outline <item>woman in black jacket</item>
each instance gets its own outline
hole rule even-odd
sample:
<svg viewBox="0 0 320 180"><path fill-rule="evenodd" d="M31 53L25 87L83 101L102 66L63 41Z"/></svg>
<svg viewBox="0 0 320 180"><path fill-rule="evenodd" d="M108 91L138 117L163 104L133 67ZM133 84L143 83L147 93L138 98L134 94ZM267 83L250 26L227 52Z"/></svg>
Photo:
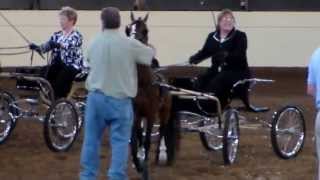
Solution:
<svg viewBox="0 0 320 180"><path fill-rule="evenodd" d="M220 100L223 108L228 103L227 101L230 95L230 91L232 88L233 84L240 80L250 77L250 73L247 61L247 38L245 33L235 29L235 19L232 11L228 10L223 10L218 17L218 26L216 31L209 34L203 48L194 55L190 57L189 64L197 64L210 57L212 60L212 64L208 71L199 77L198 78L198 84L197 88L204 92L211 92L215 94Z"/></svg>

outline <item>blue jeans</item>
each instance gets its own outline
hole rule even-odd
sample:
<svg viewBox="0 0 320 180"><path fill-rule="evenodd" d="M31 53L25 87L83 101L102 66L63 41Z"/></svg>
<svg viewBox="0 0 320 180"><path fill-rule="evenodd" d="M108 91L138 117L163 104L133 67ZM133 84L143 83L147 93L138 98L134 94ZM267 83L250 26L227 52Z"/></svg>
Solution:
<svg viewBox="0 0 320 180"><path fill-rule="evenodd" d="M81 165L80 180L96 180L99 174L100 158L100 152L101 142L104 130L108 127L110 127L110 139L112 154L110 167L108 172L109 180L127 180L127 170L129 147L129 142L131 135L133 120L132 100L128 98L124 99L118 99L104 95L101 91L95 91L88 94L85 116L85 132L81 155Z"/></svg>

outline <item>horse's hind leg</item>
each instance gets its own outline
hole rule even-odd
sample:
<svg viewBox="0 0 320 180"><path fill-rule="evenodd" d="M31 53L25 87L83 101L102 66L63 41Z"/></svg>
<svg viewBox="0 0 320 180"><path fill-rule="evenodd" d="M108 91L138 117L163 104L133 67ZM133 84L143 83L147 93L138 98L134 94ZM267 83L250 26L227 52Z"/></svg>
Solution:
<svg viewBox="0 0 320 180"><path fill-rule="evenodd" d="M175 119L171 117L172 105L172 99L169 95L165 97L164 102L160 109L159 116L160 114L160 136L158 144L157 149L156 163L164 163L167 165L171 165L175 158L176 147L176 143L178 143L176 133Z"/></svg>
<svg viewBox="0 0 320 180"><path fill-rule="evenodd" d="M165 102L163 107L162 107L160 115L161 115L161 124L163 127L161 128L163 132L162 131L161 139L164 139L165 141L166 152L167 156L167 160L166 164L169 165L173 164L175 160L176 155L177 151L179 148L180 141L179 125L179 121L177 121L176 114L174 108L172 108L172 98L168 96L166 99L166 104ZM160 148L160 147L161 146L157 147Z"/></svg>
<svg viewBox="0 0 320 180"><path fill-rule="evenodd" d="M165 133L165 136L164 136L167 149L168 158L167 161L167 165L170 165L174 163L177 153L177 152L179 149L180 141L180 137L179 122L178 122L175 114L171 114L173 115L169 118L168 124L167 122Z"/></svg>
<svg viewBox="0 0 320 180"><path fill-rule="evenodd" d="M142 124L141 124L143 120L140 116L138 120L137 118L136 126L135 129L138 142L138 147L142 147L144 142L144 136L143 138L144 128L142 126Z"/></svg>
<svg viewBox="0 0 320 180"><path fill-rule="evenodd" d="M157 146L156 154L156 158L155 160L156 164L158 164L163 161L167 161L167 148L165 136L166 132L166 124L161 118L160 123L159 133L160 133Z"/></svg>

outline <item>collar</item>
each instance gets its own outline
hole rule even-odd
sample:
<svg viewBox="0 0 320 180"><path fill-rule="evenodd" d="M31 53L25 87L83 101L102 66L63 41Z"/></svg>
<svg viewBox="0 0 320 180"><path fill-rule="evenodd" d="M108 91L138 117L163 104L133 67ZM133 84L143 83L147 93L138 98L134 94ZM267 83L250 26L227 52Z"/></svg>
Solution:
<svg viewBox="0 0 320 180"><path fill-rule="evenodd" d="M103 32L105 33L112 34L116 34L120 32L119 29L104 29Z"/></svg>
<svg viewBox="0 0 320 180"><path fill-rule="evenodd" d="M232 29L222 43L223 43L231 39L235 35L236 29L234 29L236 28ZM213 37L216 41L221 42L220 31L221 30L217 30L214 34Z"/></svg>

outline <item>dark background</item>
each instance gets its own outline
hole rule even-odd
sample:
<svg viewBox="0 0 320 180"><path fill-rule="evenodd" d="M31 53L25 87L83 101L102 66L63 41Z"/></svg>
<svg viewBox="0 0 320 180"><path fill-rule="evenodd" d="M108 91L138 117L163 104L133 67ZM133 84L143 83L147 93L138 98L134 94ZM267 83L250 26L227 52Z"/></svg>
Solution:
<svg viewBox="0 0 320 180"><path fill-rule="evenodd" d="M61 6L69 5L77 9L82 10L99 10L106 6L114 6L118 7L122 10L132 10L133 0L0 0L0 9L11 9L15 10L26 9L53 10L60 9ZM240 0L146 0L150 11L181 11L188 10L192 11L211 10L220 10L224 8L229 8L233 10L243 10L240 5ZM253 11L320 11L320 0L248 0L248 10ZM205 1L203 6L199 5L201 1Z"/></svg>

